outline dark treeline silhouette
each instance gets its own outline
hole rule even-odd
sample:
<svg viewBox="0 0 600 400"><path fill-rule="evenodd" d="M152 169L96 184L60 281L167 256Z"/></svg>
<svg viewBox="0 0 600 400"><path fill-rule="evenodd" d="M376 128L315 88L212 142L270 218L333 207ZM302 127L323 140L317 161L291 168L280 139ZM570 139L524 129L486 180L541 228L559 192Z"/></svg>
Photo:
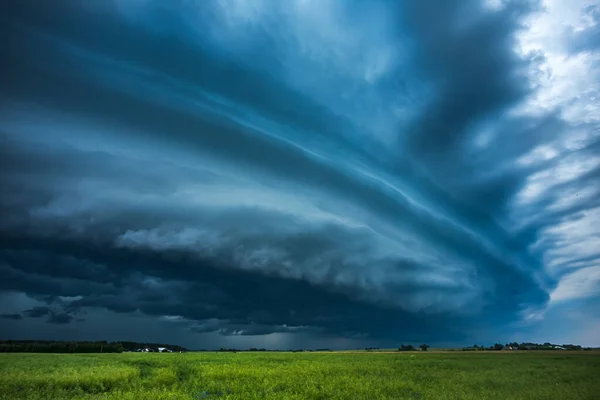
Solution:
<svg viewBox="0 0 600 400"><path fill-rule="evenodd" d="M221 348L217 351L222 352L254 352L258 351L261 352L265 351L274 352L326 352L332 350L327 348L312 350L314 349L296 349L278 350L274 350L262 348L237 349L234 348ZM208 350L201 349L203 350L196 350L201 352L204 351L212 351Z"/></svg>
<svg viewBox="0 0 600 400"><path fill-rule="evenodd" d="M513 350L591 350L591 348L585 348L579 345L567 344L560 345L547 342L542 344L527 342L520 343L516 342L504 344L497 343L489 347L474 345L471 347L464 347L462 351L490 351Z"/></svg>
<svg viewBox="0 0 600 400"><path fill-rule="evenodd" d="M189 351L182 346L166 344L141 342L123 341L116 342L100 341L55 341L33 340L5 340L0 342L0 352L59 353L113 353L145 351L157 352L162 348L175 352ZM591 348L578 345L568 344L559 345L549 343L539 344L527 342L523 343L514 342L505 344L498 343L488 347L476 345L462 348L463 351L492 351L515 350L592 350ZM274 351L289 352L327 352L333 350L325 348L314 349L301 349L273 350L262 348L239 349L231 348L220 348L218 352L243 352L247 351L254 352ZM397 351L426 351L430 346L424 343L417 348L411 345L402 344ZM379 351L379 347L364 348L368 351ZM213 350L195 350L199 351L215 351Z"/></svg>
<svg viewBox="0 0 600 400"><path fill-rule="evenodd" d="M413 351L417 350L417 348L416 348L411 345L406 345L402 344L398 349L398 351ZM422 351L426 351L431 347L427 344L421 344L418 349Z"/></svg>
<svg viewBox="0 0 600 400"><path fill-rule="evenodd" d="M588 347L583 347L579 345L568 344L558 345L547 342L542 344L528 342L520 343L514 342L505 344L497 343L489 347L481 346L476 344L470 347L463 347L462 351L492 351L515 350L584 350L588 351L593 349ZM427 344L423 344L416 348L411 345L406 345L402 344L398 349L398 351L413 351L417 350L426 351L431 347ZM364 350L376 350L376 348L368 348ZM456 350L462 350L460 349L453 349Z"/></svg>
<svg viewBox="0 0 600 400"><path fill-rule="evenodd" d="M87 341L54 341L32 340L7 340L5 341L0 341L0 352L21 352L44 353L120 353L126 351L137 351L141 349L147 348L157 352L159 348L167 348L173 351L187 351L182 346L153 343L144 343L125 341L127 342Z"/></svg>

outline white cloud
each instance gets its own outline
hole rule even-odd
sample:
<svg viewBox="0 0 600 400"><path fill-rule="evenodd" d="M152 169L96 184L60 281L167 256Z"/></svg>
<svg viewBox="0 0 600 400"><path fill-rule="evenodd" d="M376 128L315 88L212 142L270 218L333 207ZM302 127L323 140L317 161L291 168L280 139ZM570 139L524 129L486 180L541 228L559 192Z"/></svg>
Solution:
<svg viewBox="0 0 600 400"><path fill-rule="evenodd" d="M536 63L537 69L531 76L536 91L524 104L515 108L515 112L529 114L542 114L560 108L564 119L575 124L595 122L600 122L600 52L591 52L571 53L570 44L571 32L589 28L591 22L583 12L584 7L591 4L589 0L576 0L567 2L560 0L545 0L544 11L533 15L527 23L528 29L524 30L519 37L520 46L519 51L522 55L539 54L543 55L543 61Z"/></svg>
<svg viewBox="0 0 600 400"><path fill-rule="evenodd" d="M592 3L587 0L576 0L568 2L560 0L545 0L543 4L544 10L531 16L527 23L527 29L520 33L518 52L525 57L535 55L530 77L534 91L527 99L512 110L511 115L542 117L556 112L565 127L557 136L554 132L537 132L540 141L537 147L516 161L523 168L538 167L544 168L530 175L512 205L512 214L522 227L543 219L556 218L554 223L542 230L536 243L530 247L532 251L542 252L546 272L558 281L557 287L551 294L552 303L589 297L600 294L600 265L595 257L600 257L600 209L586 208L586 204L593 204L600 194L599 188L584 180L579 182L583 176L600 168L600 157L585 149L598 139L600 118L600 51L573 51L572 40L574 32L582 32L597 23L584 14L584 8ZM552 216L572 210L572 214L558 218Z"/></svg>
<svg viewBox="0 0 600 400"><path fill-rule="evenodd" d="M600 292L600 264L586 268L580 269L563 277L558 286L551 294L551 302L555 303L558 302L568 300L580 299L597 296Z"/></svg>

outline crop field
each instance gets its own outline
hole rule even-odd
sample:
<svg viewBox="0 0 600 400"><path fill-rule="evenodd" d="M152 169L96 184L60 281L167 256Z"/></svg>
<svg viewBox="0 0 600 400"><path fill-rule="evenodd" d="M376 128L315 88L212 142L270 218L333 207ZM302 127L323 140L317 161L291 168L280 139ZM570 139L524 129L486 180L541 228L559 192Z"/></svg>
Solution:
<svg viewBox="0 0 600 400"><path fill-rule="evenodd" d="M153 399L442 399L549 399L572 400L600 399L600 354L596 352L488 352L368 353L286 353L281 352L207 353L159 354L155 353L87 354L0 354L0 399Z"/></svg>

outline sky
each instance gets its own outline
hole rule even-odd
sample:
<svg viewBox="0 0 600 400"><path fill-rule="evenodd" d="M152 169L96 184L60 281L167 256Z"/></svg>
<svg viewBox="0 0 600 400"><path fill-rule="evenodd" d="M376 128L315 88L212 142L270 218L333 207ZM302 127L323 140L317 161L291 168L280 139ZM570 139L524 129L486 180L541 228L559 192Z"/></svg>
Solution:
<svg viewBox="0 0 600 400"><path fill-rule="evenodd" d="M0 185L0 339L125 340L173 343L196 349L265 347L270 349L396 347L403 343L455 346L529 341L600 345L600 4L589 0L441 0L401 1L367 0L235 0L173 1L145 0L37 1L0 2Z"/></svg>

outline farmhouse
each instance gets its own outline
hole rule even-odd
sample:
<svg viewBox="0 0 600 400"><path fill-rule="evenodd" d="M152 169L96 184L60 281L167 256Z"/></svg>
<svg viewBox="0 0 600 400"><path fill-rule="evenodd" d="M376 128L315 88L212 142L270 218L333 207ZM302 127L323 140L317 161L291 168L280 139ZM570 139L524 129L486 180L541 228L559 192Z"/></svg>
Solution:
<svg viewBox="0 0 600 400"><path fill-rule="evenodd" d="M153 352L153 350L147 347L145 348L140 348L136 351L139 352Z"/></svg>

